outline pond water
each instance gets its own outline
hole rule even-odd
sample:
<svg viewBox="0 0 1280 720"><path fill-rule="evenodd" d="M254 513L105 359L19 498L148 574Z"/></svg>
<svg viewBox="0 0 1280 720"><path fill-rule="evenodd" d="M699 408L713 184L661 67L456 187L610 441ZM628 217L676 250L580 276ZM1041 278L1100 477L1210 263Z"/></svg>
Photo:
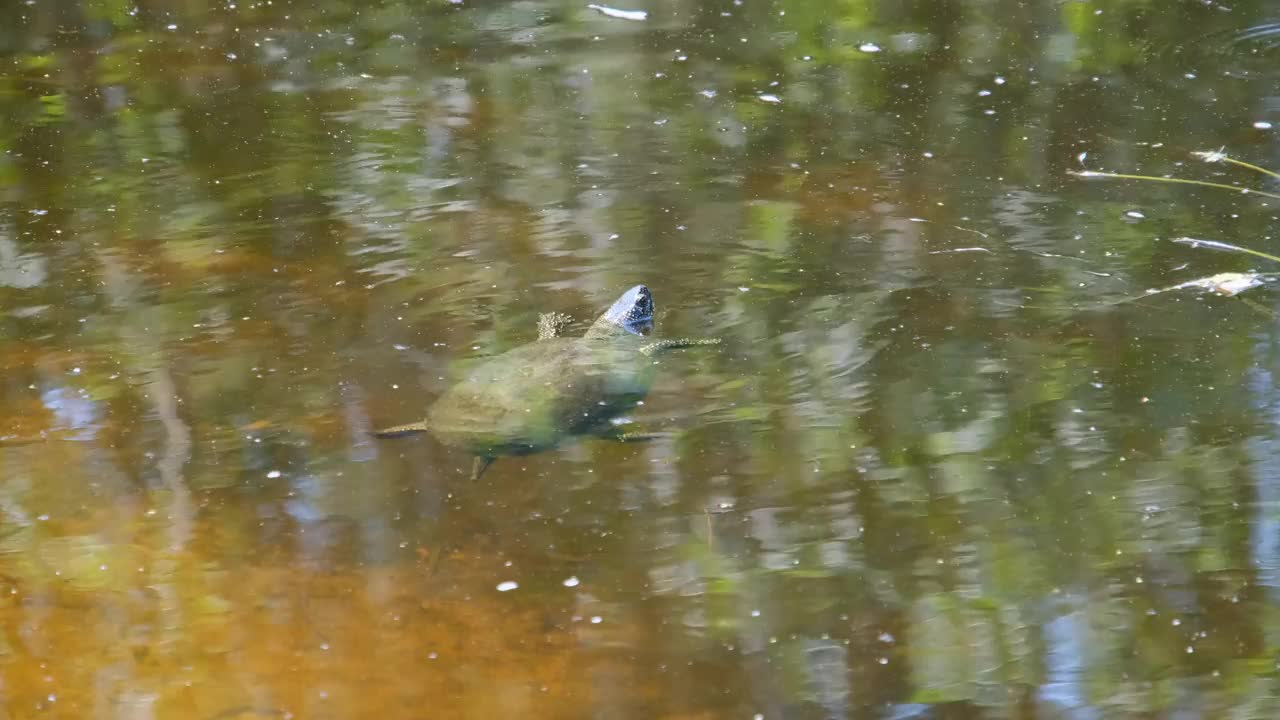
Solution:
<svg viewBox="0 0 1280 720"><path fill-rule="evenodd" d="M1280 254L1274 198L1201 186L1076 176L1080 170L1166 176L1276 191L1273 177L1192 154L1213 149L1258 166L1280 168L1280 5L1260 0L641 0L616 6L554 0L146 0L25 0L0 7L0 718L886 718L1272 718L1280 716L1280 296L1266 284L1237 296L1196 285L1148 294L1219 273L1280 270L1268 258L1173 242L1186 236ZM663 357L655 387L631 418L661 432L649 442L574 441L544 453L500 459L473 483L469 455L426 436L375 441L372 429L413 420L478 361L534 340L540 312L562 311L584 325L637 282L654 291L657 335L722 339Z"/></svg>

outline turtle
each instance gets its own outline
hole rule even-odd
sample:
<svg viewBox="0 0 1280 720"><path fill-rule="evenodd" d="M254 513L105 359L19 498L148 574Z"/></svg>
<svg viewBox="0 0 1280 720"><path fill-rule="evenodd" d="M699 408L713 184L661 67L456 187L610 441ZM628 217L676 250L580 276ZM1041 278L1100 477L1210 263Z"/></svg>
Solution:
<svg viewBox="0 0 1280 720"><path fill-rule="evenodd" d="M649 335L653 327L654 301L650 289L638 284L621 295L580 337L565 336L571 318L556 312L541 314L538 323L538 339L480 363L462 380L448 389L428 410L425 420L375 431L376 438L394 438L429 432L445 444L464 449L474 456L471 478L476 480L497 457L534 454L553 448L568 438L591 435L625 441L652 437L622 431L614 421L648 395L656 370L656 357L667 350L720 343L718 339L652 339Z"/></svg>

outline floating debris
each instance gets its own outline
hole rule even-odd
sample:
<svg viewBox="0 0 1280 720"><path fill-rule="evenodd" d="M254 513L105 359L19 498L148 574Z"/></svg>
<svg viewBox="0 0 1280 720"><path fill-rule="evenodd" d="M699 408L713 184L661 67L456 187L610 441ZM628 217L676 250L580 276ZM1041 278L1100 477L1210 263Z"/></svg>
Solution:
<svg viewBox="0 0 1280 720"><path fill-rule="evenodd" d="M1215 151L1193 151L1191 154L1205 162L1212 163L1223 162L1229 158L1225 153L1225 146Z"/></svg>
<svg viewBox="0 0 1280 720"><path fill-rule="evenodd" d="M1232 158L1225 153L1225 148L1221 148L1216 151L1196 151L1191 154L1208 163L1216 163L1220 162L1234 165L1275 178L1280 179L1280 173L1275 172L1254 164Z"/></svg>
<svg viewBox="0 0 1280 720"><path fill-rule="evenodd" d="M877 44L869 42L866 42L859 45L858 50L864 53L876 53L881 52L882 48Z"/></svg>
<svg viewBox="0 0 1280 720"><path fill-rule="evenodd" d="M648 11L626 10L613 8L596 4L590 4L586 6L604 15L612 18L636 21L643 21L647 19Z"/></svg>
<svg viewBox="0 0 1280 720"><path fill-rule="evenodd" d="M1150 295L1182 289L1195 288L1213 292L1228 297L1234 296L1268 282L1270 275L1250 272L1246 273L1226 272L1192 280L1163 288L1146 290L1146 294Z"/></svg>
<svg viewBox="0 0 1280 720"><path fill-rule="evenodd" d="M763 102L771 104L780 104L782 101L779 96L771 94L762 94L757 96L757 99Z"/></svg>

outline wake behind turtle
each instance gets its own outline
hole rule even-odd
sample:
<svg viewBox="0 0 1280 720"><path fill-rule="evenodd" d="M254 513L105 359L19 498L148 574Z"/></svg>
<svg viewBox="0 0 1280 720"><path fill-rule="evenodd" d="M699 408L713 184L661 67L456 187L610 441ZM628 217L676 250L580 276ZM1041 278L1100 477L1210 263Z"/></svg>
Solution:
<svg viewBox="0 0 1280 720"><path fill-rule="evenodd" d="M568 318L555 312L540 316L538 340L481 363L463 380L449 389L430 407L423 421L377 431L376 437L391 438L429 431L444 443L467 450L475 456L471 478L478 478L497 456L525 455L553 448L569 437L591 435L621 440L636 439L618 430L612 421L631 408L648 393L656 372L655 356L670 349L719 343L716 339L653 339L646 336L653 328L654 300L648 288L639 284L622 295L580 338L562 336Z"/></svg>

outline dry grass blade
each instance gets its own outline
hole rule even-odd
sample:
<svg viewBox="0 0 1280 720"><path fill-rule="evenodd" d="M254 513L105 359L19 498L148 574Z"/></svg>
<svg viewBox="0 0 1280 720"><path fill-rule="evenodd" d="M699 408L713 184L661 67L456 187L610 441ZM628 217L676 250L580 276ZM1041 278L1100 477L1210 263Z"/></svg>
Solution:
<svg viewBox="0 0 1280 720"><path fill-rule="evenodd" d="M1172 242L1198 248L1201 247L1220 251L1235 252L1252 255L1280 263L1280 256L1274 255L1260 251L1219 241L1192 238L1188 237L1173 238Z"/></svg>
<svg viewBox="0 0 1280 720"><path fill-rule="evenodd" d="M1069 171L1069 174L1079 177L1140 180L1156 182L1191 185L1228 190L1245 194L1250 194L1280 200L1280 194L1270 193L1249 188L1220 183L1190 179L1103 172L1085 170L1087 171Z"/></svg>

